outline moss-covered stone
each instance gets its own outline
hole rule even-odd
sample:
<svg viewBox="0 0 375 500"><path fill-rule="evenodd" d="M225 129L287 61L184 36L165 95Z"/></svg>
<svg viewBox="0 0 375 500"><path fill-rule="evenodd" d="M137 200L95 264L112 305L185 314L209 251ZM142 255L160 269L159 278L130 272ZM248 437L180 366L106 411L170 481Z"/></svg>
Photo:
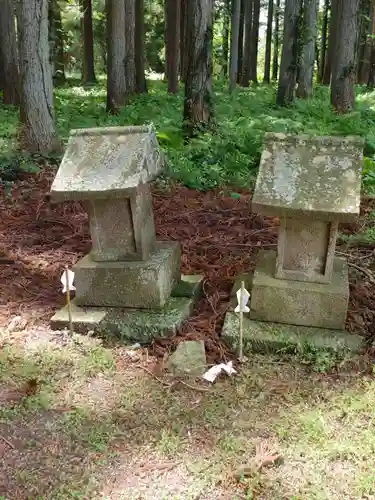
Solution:
<svg viewBox="0 0 375 500"><path fill-rule="evenodd" d="M349 354L354 354L360 352L364 344L363 339L361 336L344 331L310 327L288 325L279 323L263 322L251 320L244 316L243 329L244 353L249 354L253 352L261 353L265 354L270 353L278 353L293 354L307 352L312 350L323 351L333 353L338 357L343 357ZM229 311L226 315L222 333L222 336L226 343L232 348L234 352L238 352L239 332L239 319L237 314Z"/></svg>
<svg viewBox="0 0 375 500"><path fill-rule="evenodd" d="M171 296L174 297L191 297L197 298L201 295L203 282L203 275L181 275L181 279L172 291Z"/></svg>

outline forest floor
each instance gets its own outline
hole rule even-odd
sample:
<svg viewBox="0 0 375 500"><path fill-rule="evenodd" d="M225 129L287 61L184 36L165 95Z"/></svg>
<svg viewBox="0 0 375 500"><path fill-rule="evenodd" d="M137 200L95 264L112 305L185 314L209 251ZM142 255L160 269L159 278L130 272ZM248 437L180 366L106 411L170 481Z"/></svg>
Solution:
<svg viewBox="0 0 375 500"><path fill-rule="evenodd" d="M182 272L205 275L204 296L178 338L156 340L147 353L143 350L131 351L124 345L104 344L98 339L49 330L48 319L65 302L59 285L62 268L77 261L90 247L86 216L79 204L51 205L48 193L55 169L46 167L33 174L18 172L11 194L0 194L0 249L8 260L0 265L0 499L94 498L159 500L306 499L375 498L375 385L373 371L375 321L374 252L375 248L374 201L364 200L358 222L341 227L338 249L355 267L350 267L350 303L347 328L363 335L370 346L365 354L321 374L328 367L326 358L309 360L254 355L233 377L220 379L212 387L192 380L189 387L160 372L160 357L183 338L204 338L209 364L232 357L219 336L228 302L229 292L236 274L253 268L258 250L276 244L278 220L250 213L251 192L238 187L231 191L210 185L213 177L206 176L206 187L216 188L205 192L160 182L153 189L154 211L158 238L180 241L182 249ZM188 166L192 152L186 152L180 167L191 181L196 174ZM11 136L14 113L9 112L6 136ZM231 177L238 153L232 150L232 167L226 170ZM99 124L91 116L84 125ZM60 124L68 114L57 116ZM172 164L178 153L171 152ZM256 106L256 98L248 106Z"/></svg>

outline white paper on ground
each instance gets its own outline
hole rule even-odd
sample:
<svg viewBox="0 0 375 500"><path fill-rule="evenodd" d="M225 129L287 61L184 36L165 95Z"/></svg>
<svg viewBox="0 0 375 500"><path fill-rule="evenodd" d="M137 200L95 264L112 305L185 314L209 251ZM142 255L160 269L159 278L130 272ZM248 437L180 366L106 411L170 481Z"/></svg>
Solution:
<svg viewBox="0 0 375 500"><path fill-rule="evenodd" d="M249 292L245 289L243 290L242 299L242 305L241 302L241 289L239 289L236 294L237 296L238 305L235 309L234 311L237 312L241 312L245 313L250 312L249 306L248 308L247 306L248 301L250 297L250 296Z"/></svg>
<svg viewBox="0 0 375 500"><path fill-rule="evenodd" d="M65 270L61 277L61 282L63 286L63 288L62 293L66 293L68 289L72 291L72 290L76 290L75 286L73 285L74 277L75 275L73 271L67 269L68 279L67 281L66 272Z"/></svg>
<svg viewBox="0 0 375 500"><path fill-rule="evenodd" d="M234 369L232 365L233 365L232 361L229 361L229 362L225 364L223 363L216 365L212 367L206 372L204 373L203 378L209 382L214 382L219 374L223 371L229 376L238 372Z"/></svg>

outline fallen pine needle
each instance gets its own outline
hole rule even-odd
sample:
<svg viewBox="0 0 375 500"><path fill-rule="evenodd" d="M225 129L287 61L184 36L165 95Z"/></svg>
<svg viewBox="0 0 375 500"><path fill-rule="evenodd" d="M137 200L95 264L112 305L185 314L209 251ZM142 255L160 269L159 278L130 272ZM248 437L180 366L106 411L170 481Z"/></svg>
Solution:
<svg viewBox="0 0 375 500"><path fill-rule="evenodd" d="M196 386L194 386L182 380L176 380L171 383L166 382L159 377L157 376L150 370L146 367L142 365L135 365L138 367L144 370L145 371L162 385L170 389L177 384L180 383L190 389L195 390L201 392L211 392L210 390L202 387Z"/></svg>
<svg viewBox="0 0 375 500"><path fill-rule="evenodd" d="M8 440L4 437L5 436L0 435L0 438L9 446L13 449L15 449L15 446Z"/></svg>

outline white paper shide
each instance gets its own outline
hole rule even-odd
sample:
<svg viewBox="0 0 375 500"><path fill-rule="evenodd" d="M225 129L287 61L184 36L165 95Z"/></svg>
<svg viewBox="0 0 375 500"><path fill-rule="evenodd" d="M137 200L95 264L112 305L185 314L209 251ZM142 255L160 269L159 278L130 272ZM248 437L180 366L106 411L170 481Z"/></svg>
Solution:
<svg viewBox="0 0 375 500"><path fill-rule="evenodd" d="M66 293L68 291L66 290L72 291L76 290L75 286L73 284L75 275L73 271L68 269L67 271L64 271L61 277L61 282L63 286L62 293Z"/></svg>

